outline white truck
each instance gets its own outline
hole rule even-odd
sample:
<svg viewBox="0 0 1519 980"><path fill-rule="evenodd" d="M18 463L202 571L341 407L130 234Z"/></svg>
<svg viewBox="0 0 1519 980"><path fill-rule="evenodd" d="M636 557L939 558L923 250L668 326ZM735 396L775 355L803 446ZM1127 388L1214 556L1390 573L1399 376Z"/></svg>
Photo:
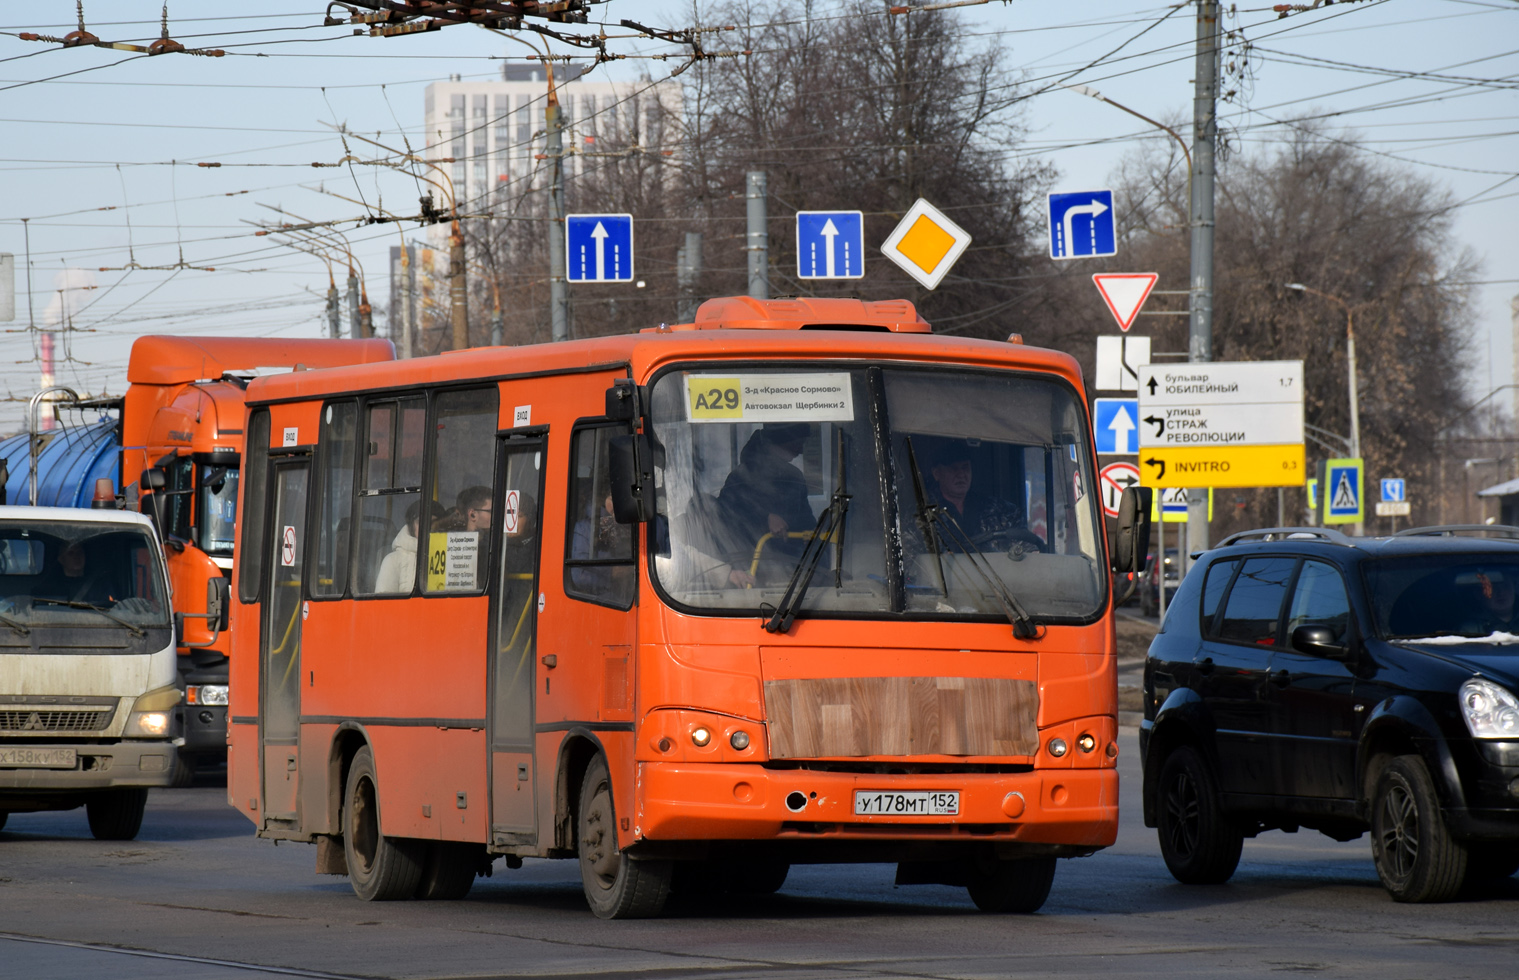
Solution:
<svg viewBox="0 0 1519 980"><path fill-rule="evenodd" d="M176 767L176 707L181 697L177 679L176 626L158 533L145 515L112 509L0 506L0 827L12 812L72 809L84 805L94 838L106 840L132 840L140 830L149 787L169 785Z"/></svg>

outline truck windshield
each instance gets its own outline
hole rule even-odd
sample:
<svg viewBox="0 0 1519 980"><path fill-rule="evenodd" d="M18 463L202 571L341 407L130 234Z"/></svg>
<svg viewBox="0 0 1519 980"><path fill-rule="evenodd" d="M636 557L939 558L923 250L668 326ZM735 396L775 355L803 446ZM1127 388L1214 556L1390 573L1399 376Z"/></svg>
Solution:
<svg viewBox="0 0 1519 980"><path fill-rule="evenodd" d="M1516 592L1519 588L1519 555L1508 552L1491 554L1431 555L1364 562L1363 568L1373 612L1380 635L1389 639L1487 637L1497 634L1519 634L1519 608L1516 604ZM1519 644L1519 636L1507 642Z"/></svg>
<svg viewBox="0 0 1519 980"><path fill-rule="evenodd" d="M658 499L653 576L669 600L693 611L768 614L792 587L803 591L788 604L800 615L905 615L911 618L1002 618L1018 605L1036 622L1089 619L1097 613L1106 595L1084 418L1073 391L1053 379L1024 374L963 369L864 368L770 363L760 366L719 365L665 373L652 386L652 414ZM821 547L806 547L821 534Z"/></svg>
<svg viewBox="0 0 1519 980"><path fill-rule="evenodd" d="M200 482L199 521L200 548L208 554L229 557L233 555L239 473L239 469L203 465Z"/></svg>
<svg viewBox="0 0 1519 980"><path fill-rule="evenodd" d="M24 524L0 523L0 615L8 626L85 626L119 630L120 624L94 613L91 608L108 611L116 618L134 626L168 626L168 619L158 547L151 536L135 527L52 521Z"/></svg>

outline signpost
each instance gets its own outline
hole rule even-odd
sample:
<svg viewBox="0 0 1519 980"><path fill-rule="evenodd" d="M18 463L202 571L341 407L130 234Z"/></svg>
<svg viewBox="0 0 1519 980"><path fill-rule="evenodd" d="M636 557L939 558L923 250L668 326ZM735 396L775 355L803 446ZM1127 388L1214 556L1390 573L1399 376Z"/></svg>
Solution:
<svg viewBox="0 0 1519 980"><path fill-rule="evenodd" d="M566 279L570 282L633 282L633 217L629 214L572 214L565 217L566 251Z"/></svg>
<svg viewBox="0 0 1519 980"><path fill-rule="evenodd" d="M1093 400L1094 437L1098 455L1133 455L1137 449L1134 435L1137 425L1139 400L1131 398L1098 398Z"/></svg>
<svg viewBox="0 0 1519 980"><path fill-rule="evenodd" d="M1108 308L1118 322L1120 330L1128 332L1158 280L1158 273L1099 273L1092 276L1094 283Z"/></svg>
<svg viewBox="0 0 1519 980"><path fill-rule="evenodd" d="M932 205L920 198L909 210L880 248L884 254L926 288L934 290L972 241L971 236Z"/></svg>
<svg viewBox="0 0 1519 980"><path fill-rule="evenodd" d="M1048 194L1050 255L1054 260L1116 255L1116 223L1111 189L1087 192Z"/></svg>
<svg viewBox="0 0 1519 980"><path fill-rule="evenodd" d="M1151 339L1143 336L1099 335L1096 339L1096 369L1094 377L1094 389L1101 391L1138 391L1139 368L1150 363Z"/></svg>
<svg viewBox="0 0 1519 980"><path fill-rule="evenodd" d="M1358 523L1364 521L1364 462L1358 458L1328 459L1325 466L1324 504L1324 525Z"/></svg>
<svg viewBox="0 0 1519 980"><path fill-rule="evenodd" d="M1303 440L1303 365L1301 361L1267 362L1203 362L1173 365L1149 365L1140 368L1138 407L1140 468L1145 485L1162 488L1299 486L1306 476Z"/></svg>
<svg viewBox="0 0 1519 980"><path fill-rule="evenodd" d="M1140 485L1140 476L1137 468L1134 464L1125 462L1115 462L1102 467L1099 473L1099 484L1103 511L1109 517L1119 517L1119 506L1124 489Z"/></svg>
<svg viewBox="0 0 1519 980"><path fill-rule="evenodd" d="M1401 478L1382 478L1380 482L1381 502L1407 502L1406 491L1406 481Z"/></svg>
<svg viewBox="0 0 1519 980"><path fill-rule="evenodd" d="M864 238L862 213L858 211L799 211L796 216L797 276L801 279L858 279L864 276Z"/></svg>

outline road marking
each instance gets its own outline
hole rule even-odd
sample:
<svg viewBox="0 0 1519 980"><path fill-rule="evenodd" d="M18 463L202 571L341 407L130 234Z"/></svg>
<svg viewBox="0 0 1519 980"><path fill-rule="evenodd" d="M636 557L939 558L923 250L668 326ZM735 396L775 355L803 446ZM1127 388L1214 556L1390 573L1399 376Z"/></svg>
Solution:
<svg viewBox="0 0 1519 980"><path fill-rule="evenodd" d="M341 974L264 965L203 957L166 953L148 950L126 948L105 944L39 938L9 933L0 933L0 940L4 940L109 953L153 959L210 965L253 972L325 980L372 980L373 975L359 974Z"/></svg>

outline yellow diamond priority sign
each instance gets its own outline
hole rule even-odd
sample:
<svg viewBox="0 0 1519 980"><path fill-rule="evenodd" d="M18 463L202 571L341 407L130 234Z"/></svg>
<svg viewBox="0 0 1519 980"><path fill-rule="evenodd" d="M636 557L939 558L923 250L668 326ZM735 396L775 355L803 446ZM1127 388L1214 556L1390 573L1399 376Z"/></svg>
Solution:
<svg viewBox="0 0 1519 980"><path fill-rule="evenodd" d="M919 198L881 247L883 253L927 289L935 289L972 240L970 235L925 200Z"/></svg>

